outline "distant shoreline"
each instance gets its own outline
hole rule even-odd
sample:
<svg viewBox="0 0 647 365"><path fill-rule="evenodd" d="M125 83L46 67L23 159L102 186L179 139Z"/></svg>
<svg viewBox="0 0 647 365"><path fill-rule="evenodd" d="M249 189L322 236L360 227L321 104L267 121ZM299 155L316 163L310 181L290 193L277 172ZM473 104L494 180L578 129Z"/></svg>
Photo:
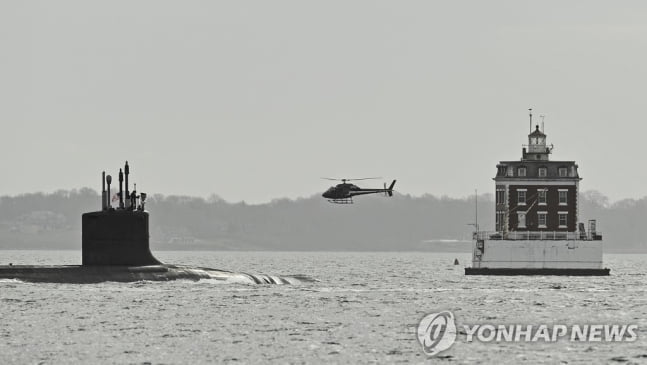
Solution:
<svg viewBox="0 0 647 365"><path fill-rule="evenodd" d="M243 253L250 252L287 253L291 252L300 253L448 253L471 254L471 250L394 250L377 250L373 251L369 250L289 250L247 249L225 249L189 248L184 249L158 248L153 247L154 252L239 252ZM0 251L49 251L56 252L60 251L81 253L81 248L76 249L66 248L62 249L42 248L4 248L0 247ZM643 250L605 250L603 254L647 254L647 249Z"/></svg>
<svg viewBox="0 0 647 365"><path fill-rule="evenodd" d="M153 251L203 251L316 252L442 252L471 253L472 222L474 218L474 198L458 199L430 195L418 197L396 194L392 198L368 197L353 205L340 207L317 197L293 201L281 200L265 205L232 204L222 201L188 197L152 195L147 205L150 214L150 240ZM0 249L36 250L81 250L81 213L97 210L98 193L89 189L52 194L31 194L15 197L0 197ZM608 253L647 253L647 246L642 229L642 217L647 216L647 199L631 200L610 204L607 198L597 192L582 192L578 199L580 222L597 218L598 230L604 237L604 250ZM490 193L479 198L479 227L494 227L494 202Z"/></svg>

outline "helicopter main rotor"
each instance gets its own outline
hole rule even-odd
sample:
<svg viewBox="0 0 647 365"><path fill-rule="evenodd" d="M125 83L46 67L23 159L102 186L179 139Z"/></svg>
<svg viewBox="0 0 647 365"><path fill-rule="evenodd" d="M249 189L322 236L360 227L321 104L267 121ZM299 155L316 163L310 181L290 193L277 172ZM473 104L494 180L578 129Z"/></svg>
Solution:
<svg viewBox="0 0 647 365"><path fill-rule="evenodd" d="M367 180L382 179L382 177L377 177L357 178L334 178L322 177L322 179L334 181L340 181L345 184L348 181L356 181Z"/></svg>

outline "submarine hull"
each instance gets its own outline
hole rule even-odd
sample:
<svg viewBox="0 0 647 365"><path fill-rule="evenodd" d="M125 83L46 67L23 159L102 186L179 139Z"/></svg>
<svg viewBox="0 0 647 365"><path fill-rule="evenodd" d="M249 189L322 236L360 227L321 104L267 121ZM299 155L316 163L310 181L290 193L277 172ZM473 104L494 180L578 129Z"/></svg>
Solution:
<svg viewBox="0 0 647 365"><path fill-rule="evenodd" d="M303 281L312 281L304 277L282 277L258 274L237 273L207 268L196 268L174 265L162 264L160 265L136 266L103 266L95 265L91 266L73 265L65 266L61 265L43 266L24 265L0 266L0 279L13 279L27 282L42 283L54 283L87 284L106 282L168 281L179 280L188 280L195 281L208 279L234 283L261 284L293 284Z"/></svg>
<svg viewBox="0 0 647 365"><path fill-rule="evenodd" d="M163 264L152 255L149 246L149 214L141 210L108 209L103 211L86 213L82 215L82 265L56 265L48 266L16 265L0 266L0 279L14 279L27 282L85 284L108 282L126 282L188 280L195 281L208 279L234 283L265 284L290 284L310 280L306 277L282 277L258 274L237 273L216 269Z"/></svg>
<svg viewBox="0 0 647 365"><path fill-rule="evenodd" d="M123 172L119 171L119 208L113 208L108 200L110 196L111 175L102 174L102 210L82 214L82 265L64 265L48 266L16 265L0 266L0 279L5 279L41 283L63 283L80 284L89 283L188 280L198 281L207 279L237 283L264 284L290 284L305 281L316 281L301 275L283 277L230 272L216 269L163 264L152 255L149 244L149 215L144 209L146 194L136 195L135 190L129 193L128 184L129 166L127 161L124 168L125 174L126 190L122 190Z"/></svg>

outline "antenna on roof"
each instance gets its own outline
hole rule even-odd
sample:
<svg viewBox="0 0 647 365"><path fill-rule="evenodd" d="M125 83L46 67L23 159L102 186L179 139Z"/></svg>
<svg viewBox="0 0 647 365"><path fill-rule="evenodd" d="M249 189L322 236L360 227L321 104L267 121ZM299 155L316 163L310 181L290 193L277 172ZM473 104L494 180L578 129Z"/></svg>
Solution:
<svg viewBox="0 0 647 365"><path fill-rule="evenodd" d="M475 189L475 225L477 233L479 231L478 218L478 191L479 190Z"/></svg>
<svg viewBox="0 0 647 365"><path fill-rule="evenodd" d="M545 115L543 114L541 114L540 117L542 121L542 127L541 129L542 133L546 133L544 131L544 121Z"/></svg>
<svg viewBox="0 0 647 365"><path fill-rule="evenodd" d="M532 133L532 108L527 109L529 110L529 117L530 121L529 126L530 124L529 133Z"/></svg>

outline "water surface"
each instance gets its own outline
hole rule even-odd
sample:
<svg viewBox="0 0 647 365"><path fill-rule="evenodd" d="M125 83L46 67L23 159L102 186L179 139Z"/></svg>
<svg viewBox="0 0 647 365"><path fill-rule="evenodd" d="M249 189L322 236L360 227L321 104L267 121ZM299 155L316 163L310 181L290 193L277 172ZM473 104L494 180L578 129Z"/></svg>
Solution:
<svg viewBox="0 0 647 365"><path fill-rule="evenodd" d="M62 363L66 362L137 363L275 362L282 363L317 363L428 362L415 337L416 324L425 314L445 310L453 311L459 323L526 324L638 324L638 341L631 343L580 343L565 341L554 343L466 343L462 335L452 348L430 361L445 363L518 363L525 360L534 363L647 363L647 330L646 255L604 255L605 266L612 269L610 277L495 277L462 275L464 264L468 264L469 255L440 253L159 252L155 255L165 262L256 273L287 275L305 274L320 281L291 286L228 284L212 281L109 283L81 285L59 284L34 284L0 279L0 363ZM78 264L81 253L74 251L0 251L0 264ZM456 257L462 265L452 265Z"/></svg>

